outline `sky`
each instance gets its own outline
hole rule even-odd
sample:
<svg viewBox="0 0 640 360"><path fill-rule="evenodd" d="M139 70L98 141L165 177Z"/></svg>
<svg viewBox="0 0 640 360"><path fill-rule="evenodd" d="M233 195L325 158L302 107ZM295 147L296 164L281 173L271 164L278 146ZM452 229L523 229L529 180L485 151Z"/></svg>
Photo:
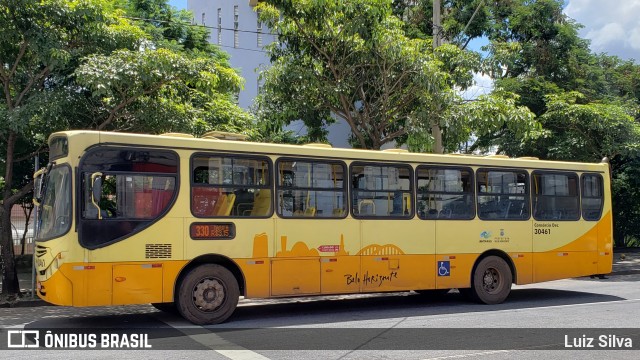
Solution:
<svg viewBox="0 0 640 360"><path fill-rule="evenodd" d="M179 9L186 9L187 7L187 0L169 0L169 4Z"/></svg>
<svg viewBox="0 0 640 360"><path fill-rule="evenodd" d="M581 37L591 40L591 50L597 53L604 52L614 55L626 60L633 59L636 63L640 63L640 0L569 0L564 10L567 15L585 26L580 32Z"/></svg>

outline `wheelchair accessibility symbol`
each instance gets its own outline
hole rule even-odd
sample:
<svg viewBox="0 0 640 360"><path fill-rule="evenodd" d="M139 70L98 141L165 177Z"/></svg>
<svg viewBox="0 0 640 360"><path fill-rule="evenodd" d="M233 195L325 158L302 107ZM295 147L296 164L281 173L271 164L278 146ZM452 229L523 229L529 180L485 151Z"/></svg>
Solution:
<svg viewBox="0 0 640 360"><path fill-rule="evenodd" d="M450 262L448 261L438 261L438 276L450 276Z"/></svg>

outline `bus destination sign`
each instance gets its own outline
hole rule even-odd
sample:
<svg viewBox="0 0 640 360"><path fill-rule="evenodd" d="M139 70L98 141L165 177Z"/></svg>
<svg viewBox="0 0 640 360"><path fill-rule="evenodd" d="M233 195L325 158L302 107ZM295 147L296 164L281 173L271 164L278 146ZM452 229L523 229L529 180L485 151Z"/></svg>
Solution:
<svg viewBox="0 0 640 360"><path fill-rule="evenodd" d="M232 223L192 223L190 227L190 235L192 239L197 240L230 240L235 238L235 225Z"/></svg>

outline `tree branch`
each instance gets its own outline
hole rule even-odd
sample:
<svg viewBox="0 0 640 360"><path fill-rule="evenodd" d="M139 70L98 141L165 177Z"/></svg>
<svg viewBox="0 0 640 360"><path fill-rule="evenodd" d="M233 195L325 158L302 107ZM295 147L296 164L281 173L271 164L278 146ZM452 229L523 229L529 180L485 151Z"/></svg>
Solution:
<svg viewBox="0 0 640 360"><path fill-rule="evenodd" d="M11 194L11 190L13 174L14 157L15 143L17 139L17 134L11 130L9 130L9 135L8 140L6 145L5 170L5 186L3 194L3 200L9 198Z"/></svg>
<svg viewBox="0 0 640 360"><path fill-rule="evenodd" d="M19 95L14 104L14 107L18 107L24 97L31 88L36 81L47 76L50 70L50 68L48 64L40 73L35 76L31 78L23 90Z"/></svg>
<svg viewBox="0 0 640 360"><path fill-rule="evenodd" d="M350 115L345 113L338 108L330 104L329 103L329 108L334 114L339 115L345 120L350 127L352 131L352 132L357 138L363 148L367 147L366 146L366 142L360 131L358 130L357 126L353 120Z"/></svg>
<svg viewBox="0 0 640 360"><path fill-rule="evenodd" d="M14 75L16 71L20 61L24 55L26 51L27 47L27 43L24 39L20 47L19 52L13 65L8 75L8 78L10 78Z"/></svg>
<svg viewBox="0 0 640 360"><path fill-rule="evenodd" d="M14 159L15 164L16 163L19 162L32 158L37 155L42 153L46 152L44 149L44 145L41 145L38 149L28 154L23 155Z"/></svg>
<svg viewBox="0 0 640 360"><path fill-rule="evenodd" d="M462 34L464 34L467 30L470 25L478 12L480 8L483 4L484 0L481 0L473 13L471 17L467 23L462 31ZM469 37L464 45L464 46L460 49L465 50L471 39L471 37Z"/></svg>
<svg viewBox="0 0 640 360"><path fill-rule="evenodd" d="M388 135L382 139L380 141L381 145L392 141L396 138L403 135L407 134L406 129L402 128Z"/></svg>
<svg viewBox="0 0 640 360"><path fill-rule="evenodd" d="M5 100L7 105L7 109L10 111L13 110L13 106L11 97L10 92L10 80L8 76L5 71L3 66L0 66L0 75L1 79L2 77L3 88L5 96ZM0 60L0 65L3 63Z"/></svg>
<svg viewBox="0 0 640 360"><path fill-rule="evenodd" d="M142 96L151 94L159 90L163 86L168 83L177 79L177 77L172 77L160 82L148 89L144 91L140 94L127 99L119 104L109 112L108 118L97 127L97 130L103 130L107 126L113 122L118 112L126 107Z"/></svg>
<svg viewBox="0 0 640 360"><path fill-rule="evenodd" d="M11 206L16 203L19 199L27 194L33 190L34 181L32 179L30 182L26 184L17 192L5 199L3 203L4 207Z"/></svg>

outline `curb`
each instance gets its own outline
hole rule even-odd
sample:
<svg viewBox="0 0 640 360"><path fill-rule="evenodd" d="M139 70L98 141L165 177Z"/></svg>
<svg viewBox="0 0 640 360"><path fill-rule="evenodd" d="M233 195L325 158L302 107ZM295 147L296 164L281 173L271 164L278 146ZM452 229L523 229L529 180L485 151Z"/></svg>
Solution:
<svg viewBox="0 0 640 360"><path fill-rule="evenodd" d="M22 300L11 302L0 303L0 308L23 308L32 307L49 306L53 306L52 304L48 303L43 300L37 299L33 299L35 300Z"/></svg>
<svg viewBox="0 0 640 360"><path fill-rule="evenodd" d="M616 271L612 272L609 274L604 274L607 275L629 275L640 274L640 270L619 270L621 271Z"/></svg>
<svg viewBox="0 0 640 360"><path fill-rule="evenodd" d="M20 297L16 300L4 302L0 303L0 308L25 308L30 307L51 306L55 306L41 299L36 296L35 298L31 299L31 295L30 290L21 289L21 293Z"/></svg>

